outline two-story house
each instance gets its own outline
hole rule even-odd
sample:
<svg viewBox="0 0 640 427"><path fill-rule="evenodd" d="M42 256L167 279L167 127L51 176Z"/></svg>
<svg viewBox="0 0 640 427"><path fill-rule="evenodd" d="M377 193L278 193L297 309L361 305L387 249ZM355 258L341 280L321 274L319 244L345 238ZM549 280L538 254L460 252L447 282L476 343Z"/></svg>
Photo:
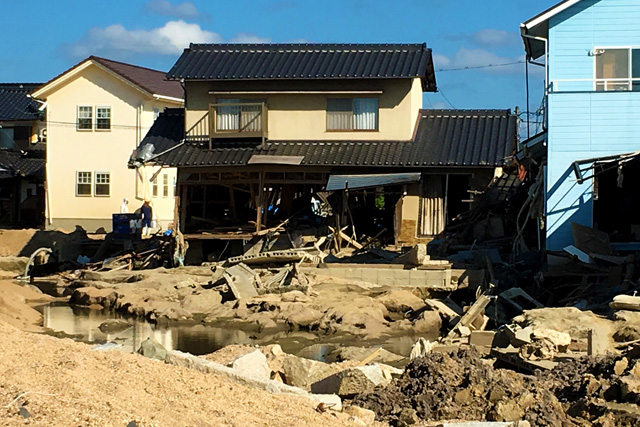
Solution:
<svg viewBox="0 0 640 427"><path fill-rule="evenodd" d="M130 154L150 128L158 115L167 107L179 107L183 105L183 91L179 82L166 80L164 72L92 56L59 75L32 93L32 97L46 103L47 146L46 163L46 227L69 229L80 226L91 232L101 228L110 231L112 214L119 212L123 199L128 199L131 213L139 207L144 199L150 199L154 210L154 216L165 229L172 220L174 207L175 170L154 168L129 169L126 164Z"/></svg>
<svg viewBox="0 0 640 427"><path fill-rule="evenodd" d="M545 84L547 158L546 175L546 245L548 249L559 250L574 243L571 222L591 227L626 238L631 234L631 224L640 224L638 196L632 195L639 180L630 180L625 165L631 157L623 155L640 150L640 30L637 23L640 18L640 3L632 1L610 0L566 0L521 24L521 30L527 57L530 61L538 60L546 69Z"/></svg>
<svg viewBox="0 0 640 427"><path fill-rule="evenodd" d="M1 83L0 88L0 225L12 227L41 227L44 223L44 162L46 131L43 119L45 106L27 95L41 85L37 83Z"/></svg>
<svg viewBox="0 0 640 427"><path fill-rule="evenodd" d="M313 206L319 207L331 192L342 194L342 202L332 204L338 227L355 224L356 232L371 236L386 227L399 245L427 241L442 232L447 221L468 209L473 189L487 184L512 153L516 142L516 117L507 110L422 110L423 92L437 90L431 52L424 44L191 44L168 73L167 78L184 82L186 91L185 108L168 110L160 116L131 160L147 164L178 168L180 199L180 229L186 233L207 229L211 237L225 230L248 231L273 226ZM156 155L143 156L151 146Z"/></svg>

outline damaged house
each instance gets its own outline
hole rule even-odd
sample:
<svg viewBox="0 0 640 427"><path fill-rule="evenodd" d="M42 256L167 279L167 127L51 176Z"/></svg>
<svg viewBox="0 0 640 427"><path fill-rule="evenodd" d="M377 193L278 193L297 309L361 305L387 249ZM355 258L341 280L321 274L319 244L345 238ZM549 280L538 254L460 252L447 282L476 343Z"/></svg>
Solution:
<svg viewBox="0 0 640 427"><path fill-rule="evenodd" d="M41 227L44 223L44 196L46 130L44 119L44 105L28 96L29 92L34 90L41 84L33 83L2 83L0 87L0 225L7 227Z"/></svg>
<svg viewBox="0 0 640 427"><path fill-rule="evenodd" d="M640 242L640 219L637 215L639 204L637 194L639 172L636 152L640 149L638 114L640 110L640 32L637 25L640 14L638 3L612 0L565 0L520 25L528 61L546 66L544 132L532 138L531 142L546 147L545 196L546 249L558 251L574 243L572 223L595 228L610 235L613 242Z"/></svg>
<svg viewBox="0 0 640 427"><path fill-rule="evenodd" d="M256 231L277 226L294 217L304 218L313 225L326 219L333 230L343 230L347 240L388 233L390 242L400 246L426 242L442 232L447 222L469 209L475 197L502 169L517 143L517 119L509 110L422 110L423 93L437 91L431 51L423 44L191 44L166 76L171 80L184 82L185 109L168 109L161 114L130 160L130 167L149 165L178 168L179 211L175 218L187 239L249 239Z"/></svg>

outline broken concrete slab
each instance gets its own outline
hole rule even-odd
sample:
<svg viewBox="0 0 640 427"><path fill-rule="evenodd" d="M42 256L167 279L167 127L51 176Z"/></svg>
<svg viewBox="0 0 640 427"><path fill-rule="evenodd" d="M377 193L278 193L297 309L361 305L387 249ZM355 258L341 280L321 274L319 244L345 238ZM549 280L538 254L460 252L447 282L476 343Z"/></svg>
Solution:
<svg viewBox="0 0 640 427"><path fill-rule="evenodd" d="M640 296L621 295L617 295L609 305L613 310L618 310L640 311Z"/></svg>
<svg viewBox="0 0 640 427"><path fill-rule="evenodd" d="M562 352L566 351L567 347L571 344L571 336L567 333L557 331L550 329L534 329L532 334L533 340L540 340L545 339L549 341L554 344L557 349Z"/></svg>
<svg viewBox="0 0 640 427"><path fill-rule="evenodd" d="M379 364L346 369L311 385L311 390L313 393L326 394L336 394L341 397L352 397L372 389L381 384L385 384L390 381L385 378Z"/></svg>
<svg viewBox="0 0 640 427"><path fill-rule="evenodd" d="M236 299L246 299L254 297L258 295L256 287L256 279L257 273L243 263L239 263L225 270L223 275L232 293Z"/></svg>
<svg viewBox="0 0 640 427"><path fill-rule="evenodd" d="M375 420L375 412L353 405L347 405L343 408L343 412L344 412L363 421L365 425L372 424Z"/></svg>
<svg viewBox="0 0 640 427"><path fill-rule="evenodd" d="M447 336L447 338L453 338L458 332L459 327L467 327L475 321L477 317L483 315L485 308L487 307L491 300L488 296L484 295L480 295L476 301L472 305L462 317L460 320L450 332Z"/></svg>
<svg viewBox="0 0 640 427"><path fill-rule="evenodd" d="M266 356L259 350L258 349L241 356L232 361L230 365L233 369L242 374L252 376L259 378L270 379L271 377L271 370L268 365Z"/></svg>
<svg viewBox="0 0 640 427"><path fill-rule="evenodd" d="M462 314L462 310L459 312L454 309L454 307L449 306L446 301L442 301L434 299L425 299L424 301L427 306L433 310L438 311L440 314L449 319L450 322L454 322L459 319Z"/></svg>
<svg viewBox="0 0 640 427"><path fill-rule="evenodd" d="M427 244L417 244L406 253L398 257L393 263L408 265L413 266L419 266L427 264L430 260L430 256L428 255L427 248Z"/></svg>
<svg viewBox="0 0 640 427"><path fill-rule="evenodd" d="M492 347L495 339L496 331L472 331L469 337L469 344L482 347Z"/></svg>
<svg viewBox="0 0 640 427"><path fill-rule="evenodd" d="M239 384L259 389L276 394L291 394L307 398L317 403L323 403L328 406L337 411L342 411L342 401L339 396L328 394L311 394L300 388L287 385L274 380L261 378L243 374L229 367L186 353L175 350L167 351L167 356L165 362L176 366L180 366L200 371L206 373L213 373L222 375Z"/></svg>

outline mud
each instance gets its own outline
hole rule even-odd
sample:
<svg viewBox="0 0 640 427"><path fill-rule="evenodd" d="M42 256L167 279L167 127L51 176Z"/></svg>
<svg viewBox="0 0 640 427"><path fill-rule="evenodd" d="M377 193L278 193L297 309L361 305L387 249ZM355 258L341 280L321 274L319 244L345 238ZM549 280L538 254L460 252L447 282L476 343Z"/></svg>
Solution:
<svg viewBox="0 0 640 427"><path fill-rule="evenodd" d="M471 349L451 354L436 353L417 359L407 366L404 374L388 386L357 397L352 403L374 411L379 419L389 422L393 426L404 425L402 418L409 412L414 411L418 418L427 421L456 420L475 421L479 420L496 421L511 421L526 420L536 426L640 426L640 419L637 405L640 401L640 388L635 388L640 380L640 368L630 355L589 358L561 364L554 370L529 376L506 369L494 368L492 360L483 360L475 350Z"/></svg>

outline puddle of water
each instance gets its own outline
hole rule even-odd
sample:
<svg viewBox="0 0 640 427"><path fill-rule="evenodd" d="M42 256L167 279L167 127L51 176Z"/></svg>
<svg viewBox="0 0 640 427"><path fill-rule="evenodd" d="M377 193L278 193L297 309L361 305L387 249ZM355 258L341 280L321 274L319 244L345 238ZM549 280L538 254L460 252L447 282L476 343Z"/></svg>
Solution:
<svg viewBox="0 0 640 427"><path fill-rule="evenodd" d="M152 337L169 350L177 350L197 355L212 353L228 345L259 345L280 344L283 350L290 354L297 354L304 348L317 343L312 352L306 351L303 356L323 361L325 354L331 350L331 346L336 345L370 347L382 347L394 353L407 356L417 337L407 336L388 338L381 340L367 340L351 336L323 336L305 332L293 332L265 335L245 331L228 326L200 325L167 325L150 323L139 319L127 318L115 312L94 310L69 305L63 302L54 302L37 308L43 313L43 325L54 335L64 335L83 342L99 344L114 342L121 345L124 352L135 352L146 338ZM114 333L103 333L99 328L100 324L109 319L125 319L131 324L130 328Z"/></svg>

